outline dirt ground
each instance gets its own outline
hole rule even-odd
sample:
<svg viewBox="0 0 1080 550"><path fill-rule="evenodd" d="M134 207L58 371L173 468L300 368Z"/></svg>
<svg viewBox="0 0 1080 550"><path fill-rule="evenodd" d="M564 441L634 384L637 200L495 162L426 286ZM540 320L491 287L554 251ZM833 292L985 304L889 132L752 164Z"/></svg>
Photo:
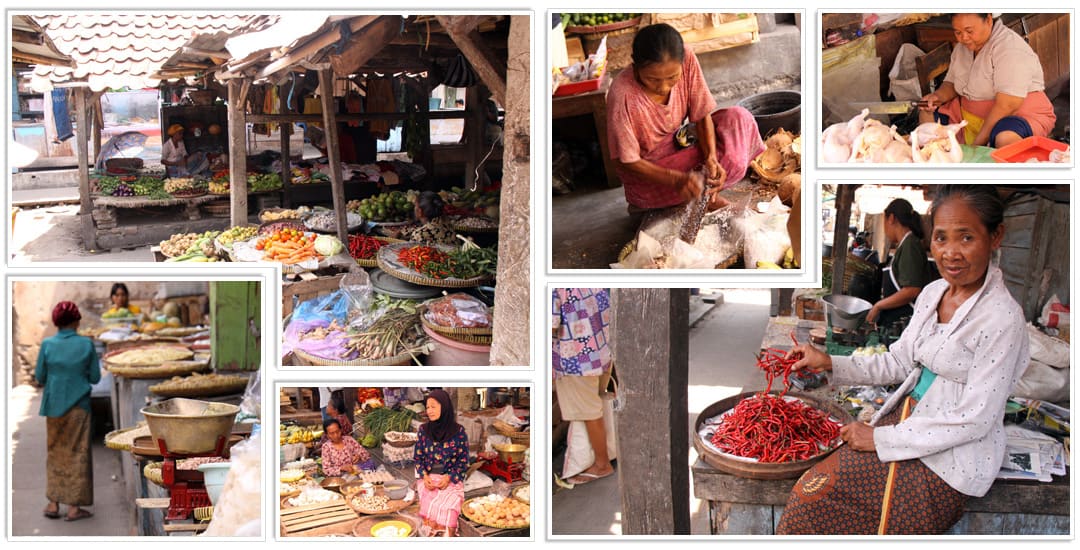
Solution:
<svg viewBox="0 0 1080 550"><path fill-rule="evenodd" d="M87 251L82 244L78 205L54 205L22 210L16 214L8 250L11 265L27 264L33 262L53 262L57 261L74 262L117 262L154 261L149 246L128 250L102 251Z"/></svg>

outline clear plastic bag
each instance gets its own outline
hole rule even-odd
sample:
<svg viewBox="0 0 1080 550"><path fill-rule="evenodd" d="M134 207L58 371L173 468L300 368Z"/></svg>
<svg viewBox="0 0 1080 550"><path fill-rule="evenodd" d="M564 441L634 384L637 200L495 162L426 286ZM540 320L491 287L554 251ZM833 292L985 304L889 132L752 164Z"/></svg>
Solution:
<svg viewBox="0 0 1080 550"><path fill-rule="evenodd" d="M350 270L341 280L338 286L347 298L350 307L349 314L349 326L362 329L368 327L385 312L385 308L372 308L375 296L374 288L366 271L362 269Z"/></svg>

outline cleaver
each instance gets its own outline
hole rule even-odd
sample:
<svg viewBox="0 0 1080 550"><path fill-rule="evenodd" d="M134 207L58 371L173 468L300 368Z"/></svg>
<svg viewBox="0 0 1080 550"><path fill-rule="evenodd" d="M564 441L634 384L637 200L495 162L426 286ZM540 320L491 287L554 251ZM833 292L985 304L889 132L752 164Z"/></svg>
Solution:
<svg viewBox="0 0 1080 550"><path fill-rule="evenodd" d="M873 102L851 103L850 106L859 111L867 108L871 114L906 114L919 107L927 105L925 101L898 101L894 102Z"/></svg>

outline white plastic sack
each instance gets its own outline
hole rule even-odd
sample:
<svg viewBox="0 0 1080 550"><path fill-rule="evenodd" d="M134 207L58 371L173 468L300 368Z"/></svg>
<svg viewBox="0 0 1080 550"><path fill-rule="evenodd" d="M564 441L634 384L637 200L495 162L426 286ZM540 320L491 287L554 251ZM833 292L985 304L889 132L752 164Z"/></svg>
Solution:
<svg viewBox="0 0 1080 550"><path fill-rule="evenodd" d="M595 459L595 454L588 437L585 421L571 421L567 437L567 446L562 473L562 479L567 479L582 473L592 465ZM617 459L616 436L616 428L613 409L611 400L605 398L604 417L603 415L606 435L608 459Z"/></svg>
<svg viewBox="0 0 1080 550"><path fill-rule="evenodd" d="M1013 392L1014 396L1043 401L1059 403L1069 400L1070 368L1056 368L1032 359L1027 369L1022 376Z"/></svg>
<svg viewBox="0 0 1080 550"><path fill-rule="evenodd" d="M1070 364L1070 353L1069 344L1059 339L1046 334L1029 322L1028 327L1031 359L1056 368L1068 368Z"/></svg>
<svg viewBox="0 0 1080 550"><path fill-rule="evenodd" d="M922 96L916 65L916 59L926 53L912 43L905 43L901 45L889 74L890 83L889 92L898 101L919 100Z"/></svg>
<svg viewBox="0 0 1080 550"><path fill-rule="evenodd" d="M781 264L785 252L790 246L790 237L787 231L787 223L790 209L782 204L778 197L774 197L766 211L762 213L748 211L746 216L735 221L736 225L743 234L744 246L743 250L744 264L748 269L754 269L759 261Z"/></svg>
<svg viewBox="0 0 1080 550"><path fill-rule="evenodd" d="M231 450L231 465L219 498L214 507L213 516L209 525L202 535L214 537L229 536L245 536L253 530L253 525L261 520L261 509L263 501L262 488L263 487L261 432L251 436L248 440L237 444Z"/></svg>

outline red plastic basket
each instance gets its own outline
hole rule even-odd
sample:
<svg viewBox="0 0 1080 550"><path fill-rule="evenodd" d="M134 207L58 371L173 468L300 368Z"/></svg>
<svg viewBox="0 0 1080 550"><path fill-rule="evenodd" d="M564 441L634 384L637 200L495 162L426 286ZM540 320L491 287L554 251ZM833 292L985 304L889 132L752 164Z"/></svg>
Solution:
<svg viewBox="0 0 1080 550"><path fill-rule="evenodd" d="M553 97L559 97L572 95L599 90L606 75L606 65L601 68L599 77L595 79L560 85L558 89L553 93Z"/></svg>

